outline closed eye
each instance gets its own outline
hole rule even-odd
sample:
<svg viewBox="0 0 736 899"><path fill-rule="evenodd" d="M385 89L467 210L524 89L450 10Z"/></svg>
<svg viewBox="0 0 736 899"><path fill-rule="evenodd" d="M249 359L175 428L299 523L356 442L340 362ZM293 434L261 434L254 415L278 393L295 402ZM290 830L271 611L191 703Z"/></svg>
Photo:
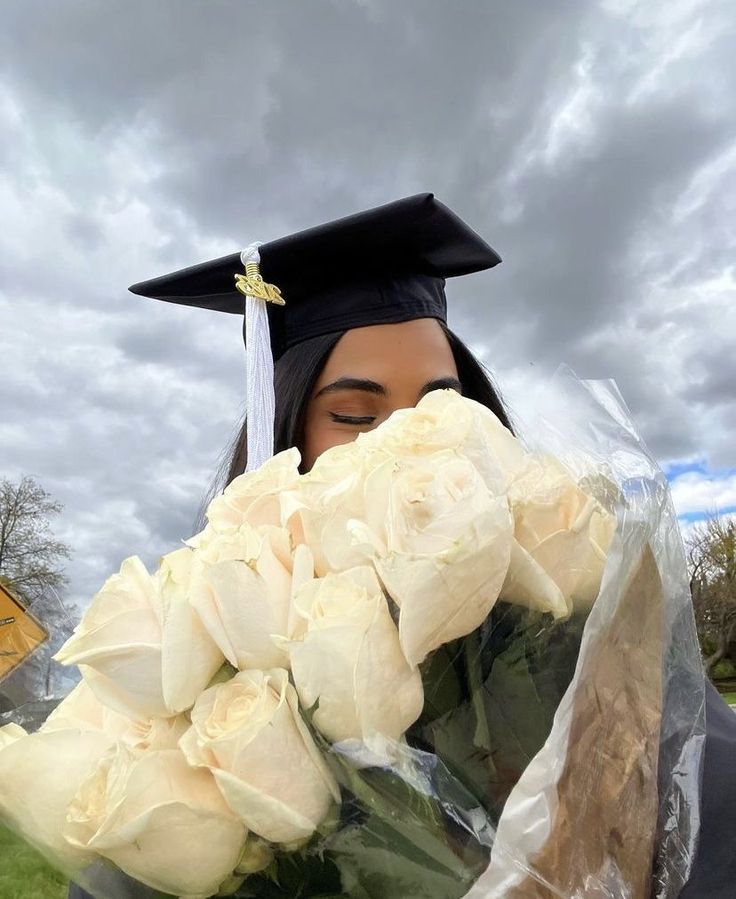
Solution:
<svg viewBox="0 0 736 899"><path fill-rule="evenodd" d="M358 417L341 415L336 413L329 412L333 422L354 425L363 425L372 423L376 420L374 416L364 416Z"/></svg>

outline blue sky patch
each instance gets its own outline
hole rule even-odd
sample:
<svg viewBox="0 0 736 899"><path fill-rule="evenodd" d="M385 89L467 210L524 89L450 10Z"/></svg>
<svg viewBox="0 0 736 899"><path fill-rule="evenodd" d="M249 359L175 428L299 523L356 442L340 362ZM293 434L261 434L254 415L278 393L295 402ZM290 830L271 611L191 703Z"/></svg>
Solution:
<svg viewBox="0 0 736 899"><path fill-rule="evenodd" d="M691 462L675 463L664 466L664 471L668 481L672 482L684 474L695 473L704 475L706 480L716 481L728 478L736 474L736 467L725 468L721 469L709 469L704 460L689 461Z"/></svg>
<svg viewBox="0 0 736 899"><path fill-rule="evenodd" d="M697 511L685 513L678 516L678 518L681 522L692 523L703 521L707 519L710 513L709 510L703 510L701 511ZM732 514L736 513L736 506L731 506L717 510L719 514L724 515Z"/></svg>
<svg viewBox="0 0 736 899"><path fill-rule="evenodd" d="M705 461L703 459L680 463L673 463L664 467L664 472L669 482L673 481L683 474L694 472L694 473L707 474L708 470Z"/></svg>

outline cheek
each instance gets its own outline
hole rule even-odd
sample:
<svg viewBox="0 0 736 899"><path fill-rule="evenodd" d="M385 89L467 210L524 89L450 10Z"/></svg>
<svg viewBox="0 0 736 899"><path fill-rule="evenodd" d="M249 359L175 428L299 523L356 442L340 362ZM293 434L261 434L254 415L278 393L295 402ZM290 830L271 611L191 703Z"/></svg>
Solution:
<svg viewBox="0 0 736 899"><path fill-rule="evenodd" d="M317 420L312 416L308 416L305 424L302 445L300 449L302 457L302 471L309 471L320 454L331 447L351 442L357 437L357 431L350 431L336 427L333 423Z"/></svg>

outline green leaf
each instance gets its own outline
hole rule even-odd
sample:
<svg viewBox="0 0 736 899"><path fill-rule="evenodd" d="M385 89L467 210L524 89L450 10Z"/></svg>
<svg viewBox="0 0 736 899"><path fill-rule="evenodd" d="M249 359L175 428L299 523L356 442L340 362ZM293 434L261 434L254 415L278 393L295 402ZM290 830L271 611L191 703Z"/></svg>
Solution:
<svg viewBox="0 0 736 899"><path fill-rule="evenodd" d="M330 840L328 851L340 869L346 894L353 899L459 899L464 896L480 872L460 865L457 861L449 868L428 855L418 846L411 833L390 825L386 820L373 816L358 825L345 829Z"/></svg>
<svg viewBox="0 0 736 899"><path fill-rule="evenodd" d="M235 899L347 899L342 889L340 873L332 861L324 857L322 853L313 847L290 853L277 853L272 866L268 871L248 876L237 892L233 895Z"/></svg>
<svg viewBox="0 0 736 899"><path fill-rule="evenodd" d="M438 756L450 771L485 807L493 823L497 823L508 795L526 767L545 742L551 728L554 714L574 672L584 620L581 616L558 623L549 615L502 603L477 631L444 647L426 662L422 673L430 698L420 720L408 733L409 741Z"/></svg>
<svg viewBox="0 0 736 899"><path fill-rule="evenodd" d="M425 722L441 717L462 703L468 695L463 666L457 663L461 657L462 641L454 641L435 650L420 667L424 692L424 706L420 721Z"/></svg>

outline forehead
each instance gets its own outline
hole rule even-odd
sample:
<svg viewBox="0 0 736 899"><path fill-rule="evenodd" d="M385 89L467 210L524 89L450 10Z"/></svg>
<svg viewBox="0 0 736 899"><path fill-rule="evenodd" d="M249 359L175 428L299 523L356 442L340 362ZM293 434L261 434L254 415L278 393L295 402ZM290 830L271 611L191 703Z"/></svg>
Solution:
<svg viewBox="0 0 736 899"><path fill-rule="evenodd" d="M425 382L439 376L457 376L457 371L450 345L439 322L429 317L406 322L362 327L347 331L333 349L317 382L317 388L339 377L349 376L369 378L383 384L399 378L412 377Z"/></svg>

